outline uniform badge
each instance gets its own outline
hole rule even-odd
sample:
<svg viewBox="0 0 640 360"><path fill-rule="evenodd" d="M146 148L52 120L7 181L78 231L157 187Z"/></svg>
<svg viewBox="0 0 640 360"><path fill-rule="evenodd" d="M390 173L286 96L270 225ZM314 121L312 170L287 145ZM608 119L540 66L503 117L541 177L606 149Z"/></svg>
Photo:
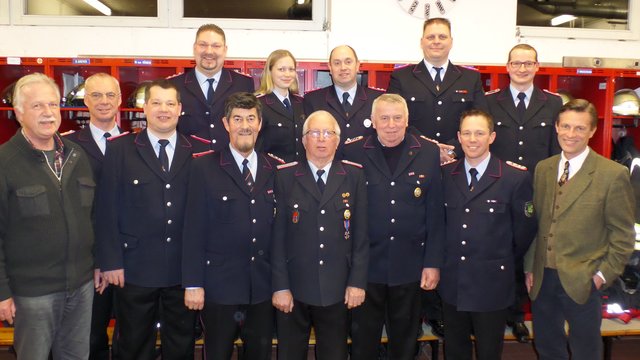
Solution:
<svg viewBox="0 0 640 360"><path fill-rule="evenodd" d="M370 128L372 125L372 121L369 119L365 119L363 122L364 127L366 128Z"/></svg>
<svg viewBox="0 0 640 360"><path fill-rule="evenodd" d="M294 224L298 223L299 219L299 214L298 210L294 210L292 216L292 223L294 223Z"/></svg>
<svg viewBox="0 0 640 360"><path fill-rule="evenodd" d="M524 204L524 212L525 216L529 218L534 216L535 212L534 208L533 203L532 201L529 201Z"/></svg>
<svg viewBox="0 0 640 360"><path fill-rule="evenodd" d="M344 193L342 193L343 203L348 204L350 193L348 192Z"/></svg>
<svg viewBox="0 0 640 360"><path fill-rule="evenodd" d="M416 187L414 191L414 195L417 199L418 198L422 195L422 191L420 187Z"/></svg>
<svg viewBox="0 0 640 360"><path fill-rule="evenodd" d="M349 209L346 209L344 212L344 226L345 230L344 237L345 235L345 240L348 240L350 236L350 221L351 213Z"/></svg>

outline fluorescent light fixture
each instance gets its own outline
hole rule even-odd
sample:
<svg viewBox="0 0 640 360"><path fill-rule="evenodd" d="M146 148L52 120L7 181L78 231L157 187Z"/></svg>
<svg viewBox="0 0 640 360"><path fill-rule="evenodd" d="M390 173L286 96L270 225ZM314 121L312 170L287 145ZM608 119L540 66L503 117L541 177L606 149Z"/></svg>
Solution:
<svg viewBox="0 0 640 360"><path fill-rule="evenodd" d="M99 1L97 0L83 0L84 2L93 7L97 10L103 14L107 16L111 16L112 12L112 10L108 7Z"/></svg>
<svg viewBox="0 0 640 360"><path fill-rule="evenodd" d="M304 4L305 2L305 0L297 0L297 4L300 5Z"/></svg>
<svg viewBox="0 0 640 360"><path fill-rule="evenodd" d="M573 20L577 19L577 17L572 15L568 15L564 14L566 15L561 15L551 19L551 25L553 26L557 26Z"/></svg>

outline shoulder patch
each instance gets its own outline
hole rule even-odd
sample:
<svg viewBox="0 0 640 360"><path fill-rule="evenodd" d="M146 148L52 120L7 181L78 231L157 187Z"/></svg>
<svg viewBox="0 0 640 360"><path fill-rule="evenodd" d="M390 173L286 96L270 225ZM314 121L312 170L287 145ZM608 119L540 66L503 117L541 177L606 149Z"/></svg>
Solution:
<svg viewBox="0 0 640 360"><path fill-rule="evenodd" d="M109 137L107 140L110 141L112 141L119 138L129 134L130 133L128 130L117 135Z"/></svg>
<svg viewBox="0 0 640 360"><path fill-rule="evenodd" d="M211 154L215 152L214 150L208 150L203 152L193 153L192 156L194 158L198 158L206 155Z"/></svg>
<svg viewBox="0 0 640 360"><path fill-rule="evenodd" d="M285 161L282 159L278 157L271 153L267 153L267 155L281 164L285 164Z"/></svg>
<svg viewBox="0 0 640 360"><path fill-rule="evenodd" d="M499 88L485 92L485 96L493 94L498 92L502 89Z"/></svg>
<svg viewBox="0 0 640 360"><path fill-rule="evenodd" d="M211 142L211 141L197 136L195 135L190 135L191 138L198 141L203 143L206 144L210 144Z"/></svg>
<svg viewBox="0 0 640 360"><path fill-rule="evenodd" d="M431 142L435 144L439 144L439 142L438 141L427 137L423 135L420 135L420 139L421 138L424 140Z"/></svg>
<svg viewBox="0 0 640 360"><path fill-rule="evenodd" d="M344 145L348 145L359 141L365 138L363 137L365 136L357 136L353 138L347 138L344 143Z"/></svg>
<svg viewBox="0 0 640 360"><path fill-rule="evenodd" d="M344 164L345 164L360 168L364 168L363 167L361 164L347 160L344 160L340 161Z"/></svg>
<svg viewBox="0 0 640 360"><path fill-rule="evenodd" d="M298 162L296 161L295 161L288 163L279 165L278 164L277 169L280 170L292 167L298 164Z"/></svg>
<svg viewBox="0 0 640 360"><path fill-rule="evenodd" d="M74 131L76 130L70 130L62 133L60 133L60 136L65 136L70 135L76 132Z"/></svg>
<svg viewBox="0 0 640 360"><path fill-rule="evenodd" d="M553 92L547 89L543 89L544 92L557 96L561 97L559 96L561 96L559 93Z"/></svg>
<svg viewBox="0 0 640 360"><path fill-rule="evenodd" d="M457 161L457 159L453 159L449 160L440 164L442 166L448 165L453 163Z"/></svg>
<svg viewBox="0 0 640 360"><path fill-rule="evenodd" d="M519 170L526 171L527 171L527 167L523 165L518 164L511 161L506 161L506 164Z"/></svg>

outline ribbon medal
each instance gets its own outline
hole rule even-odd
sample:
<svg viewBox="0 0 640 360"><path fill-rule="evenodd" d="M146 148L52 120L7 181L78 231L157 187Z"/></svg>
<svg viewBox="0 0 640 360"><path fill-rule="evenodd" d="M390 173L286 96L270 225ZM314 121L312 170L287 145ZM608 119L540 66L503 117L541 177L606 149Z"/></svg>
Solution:
<svg viewBox="0 0 640 360"><path fill-rule="evenodd" d="M296 224L297 222L298 224L299 218L299 213L297 209L293 211L292 218L292 223Z"/></svg>
<svg viewBox="0 0 640 360"><path fill-rule="evenodd" d="M344 218L345 236L345 240L348 240L350 236L350 221L351 213L349 209L346 209L344 212Z"/></svg>

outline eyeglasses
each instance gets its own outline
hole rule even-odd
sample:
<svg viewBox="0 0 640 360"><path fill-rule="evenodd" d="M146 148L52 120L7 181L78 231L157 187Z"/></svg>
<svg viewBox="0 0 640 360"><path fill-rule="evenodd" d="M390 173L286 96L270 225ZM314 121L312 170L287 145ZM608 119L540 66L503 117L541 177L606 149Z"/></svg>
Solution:
<svg viewBox="0 0 640 360"><path fill-rule="evenodd" d="M507 64L511 67L511 68L516 70L522 68L520 67L524 65L524 66L526 70L530 70L534 68L538 63L533 61L527 61L523 62L519 61L512 61Z"/></svg>
<svg viewBox="0 0 640 360"><path fill-rule="evenodd" d="M321 136L326 139L329 139L337 135L336 131L328 130L324 129L326 130L309 130L303 135L308 135L315 139L319 139Z"/></svg>
<svg viewBox="0 0 640 360"><path fill-rule="evenodd" d="M121 94L113 93L115 92L101 93L97 92L93 92L89 94L89 96L92 100L97 101L101 100L105 95L108 100L114 100Z"/></svg>

